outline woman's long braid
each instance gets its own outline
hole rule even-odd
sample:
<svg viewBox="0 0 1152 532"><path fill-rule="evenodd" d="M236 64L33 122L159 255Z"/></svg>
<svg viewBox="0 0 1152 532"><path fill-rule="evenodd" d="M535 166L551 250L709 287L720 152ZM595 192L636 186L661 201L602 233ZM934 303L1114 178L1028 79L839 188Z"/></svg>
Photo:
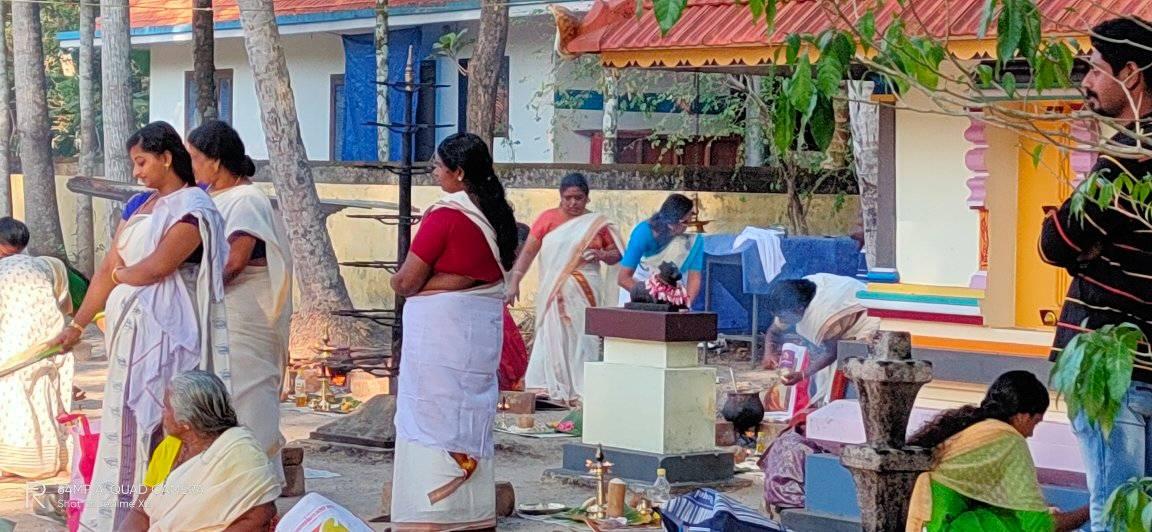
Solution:
<svg viewBox="0 0 1152 532"><path fill-rule="evenodd" d="M494 230L500 255L500 262L505 270L511 269L515 261L518 242L518 232L512 208L508 203L505 196L505 190L495 173L491 153L483 140L471 133L457 133L446 138L437 148L437 155L448 168L463 170L463 183L467 192L471 196Z"/></svg>
<svg viewBox="0 0 1152 532"><path fill-rule="evenodd" d="M510 270L515 262L518 242L518 231L513 211L506 199L504 187L494 173L476 182L465 179L467 191L476 201L478 206L493 227L495 232L502 265L505 270Z"/></svg>

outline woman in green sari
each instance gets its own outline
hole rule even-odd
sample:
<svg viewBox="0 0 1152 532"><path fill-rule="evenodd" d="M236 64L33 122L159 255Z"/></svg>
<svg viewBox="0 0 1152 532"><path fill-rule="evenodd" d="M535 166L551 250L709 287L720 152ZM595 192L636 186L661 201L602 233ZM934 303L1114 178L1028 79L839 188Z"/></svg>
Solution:
<svg viewBox="0 0 1152 532"><path fill-rule="evenodd" d="M943 412L909 439L909 445L934 449L934 466L931 471L921 474L913 491L906 528L907 532L953 532L967 531L1000 532L1050 532L1056 530L1074 530L1085 523L1088 517L1087 506L1068 513L1050 510L1045 502L1026 440L1043 418L1050 401L1048 390L1034 375L1025 371L1011 371L1002 375L993 383L979 406L967 406Z"/></svg>

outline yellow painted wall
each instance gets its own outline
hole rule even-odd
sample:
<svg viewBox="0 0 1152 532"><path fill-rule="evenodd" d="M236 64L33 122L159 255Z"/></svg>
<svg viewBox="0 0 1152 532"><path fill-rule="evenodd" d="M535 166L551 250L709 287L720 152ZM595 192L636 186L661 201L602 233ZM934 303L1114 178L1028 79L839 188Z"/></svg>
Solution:
<svg viewBox="0 0 1152 532"><path fill-rule="evenodd" d="M699 193L702 218L714 221L706 227L709 233L738 232L748 225L766 226L786 223L786 196L773 194ZM330 217L327 225L340 261L369 260L387 260L395 256L395 228L372 220L352 219L345 215L367 212L349 209ZM662 191L593 191L590 208L608 214L618 225L626 238L634 225L654 213L669 193ZM859 220L859 207L855 197L848 197L839 211L834 208L835 196L814 196L810 207L809 224L815 234L847 234ZM342 272L349 287L354 304L359 307L389 307L392 300L387 273L381 270L343 267ZM508 194L520 221L530 224L540 212L558 204L558 193L551 189L509 189ZM397 201L398 187L391 185L342 185L320 184L317 189L322 198ZM74 195L65 188L66 176L58 177L58 196L65 239L70 247L74 239ZM97 255L102 256L110 235L108 216L111 202L95 200ZM438 187L418 186L413 189L413 203L418 207L428 206L442 195ZM536 291L538 274L533 267L522 286L521 306L529 306ZM13 179L15 198L23 198L19 175ZM16 201L16 217L23 217L23 201ZM261 184L263 188L270 191L271 185Z"/></svg>

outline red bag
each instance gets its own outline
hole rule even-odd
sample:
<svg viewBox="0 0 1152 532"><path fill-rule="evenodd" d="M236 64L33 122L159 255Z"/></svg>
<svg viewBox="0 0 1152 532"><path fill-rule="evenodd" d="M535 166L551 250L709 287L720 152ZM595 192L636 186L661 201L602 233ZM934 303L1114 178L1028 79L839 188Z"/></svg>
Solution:
<svg viewBox="0 0 1152 532"><path fill-rule="evenodd" d="M73 437L74 449L72 459L71 478L68 504L66 510L66 520L69 532L77 532L88 489L91 484L94 467L97 457L98 445L100 436L98 422L95 433L88 419L84 414L62 414L56 418L58 422L66 426Z"/></svg>

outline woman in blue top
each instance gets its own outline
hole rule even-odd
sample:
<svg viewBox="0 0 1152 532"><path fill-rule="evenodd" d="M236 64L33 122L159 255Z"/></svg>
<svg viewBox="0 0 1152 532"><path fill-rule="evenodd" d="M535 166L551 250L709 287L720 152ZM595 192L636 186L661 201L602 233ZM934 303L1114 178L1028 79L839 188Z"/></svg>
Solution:
<svg viewBox="0 0 1152 532"><path fill-rule="evenodd" d="M686 234L687 224L695 214L695 206L692 200L681 194L672 194L665 201L659 210L649 219L639 223L632 232L620 265L618 284L622 288L621 303L629 301L629 293L636 282L645 282L662 262L671 262L678 265L686 280L686 289L690 305L700 291L703 262L703 240L694 234Z"/></svg>

